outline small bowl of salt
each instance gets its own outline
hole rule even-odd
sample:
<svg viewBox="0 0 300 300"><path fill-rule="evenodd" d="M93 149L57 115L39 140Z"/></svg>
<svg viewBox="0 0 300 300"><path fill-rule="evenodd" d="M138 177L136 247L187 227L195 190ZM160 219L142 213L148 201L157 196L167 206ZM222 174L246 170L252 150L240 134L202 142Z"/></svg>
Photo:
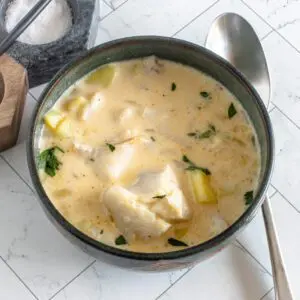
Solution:
<svg viewBox="0 0 300 300"><path fill-rule="evenodd" d="M49 81L57 71L74 58L87 50L93 42L97 33L96 19L98 15L99 7L98 0L52 0L49 4L33 22L20 36L13 46L8 50L8 54L14 58L26 68L28 73L30 88ZM37 2L39 0L2 0L0 3L0 39L13 29L18 22L22 19Z"/></svg>

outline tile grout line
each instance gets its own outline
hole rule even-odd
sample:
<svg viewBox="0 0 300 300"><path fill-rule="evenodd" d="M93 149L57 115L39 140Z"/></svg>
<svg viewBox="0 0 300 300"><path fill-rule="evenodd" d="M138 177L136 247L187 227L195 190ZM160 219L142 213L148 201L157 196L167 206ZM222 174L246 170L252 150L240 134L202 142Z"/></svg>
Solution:
<svg viewBox="0 0 300 300"><path fill-rule="evenodd" d="M195 266L194 266L190 268L180 276L166 289L159 295L153 300L158 300L160 298L168 291L179 281L192 270Z"/></svg>
<svg viewBox="0 0 300 300"><path fill-rule="evenodd" d="M205 13L219 2L221 0L216 0L216 1L203 11L199 14L186 24L182 27L178 31L171 35L171 37L174 37L175 36L183 30L188 26L191 24L202 15Z"/></svg>
<svg viewBox="0 0 300 300"><path fill-rule="evenodd" d="M29 89L28 94L30 94L30 95L38 104L38 101L34 95L32 94L30 90Z"/></svg>
<svg viewBox="0 0 300 300"><path fill-rule="evenodd" d="M275 288L273 287L265 293L259 300L263 300L263 298L264 298Z"/></svg>
<svg viewBox="0 0 300 300"><path fill-rule="evenodd" d="M110 12L105 16L101 19L99 23L100 23L109 16L125 4L130 0L126 0L126 1L119 5L118 7L114 8L110 6L110 8L113 10Z"/></svg>
<svg viewBox="0 0 300 300"><path fill-rule="evenodd" d="M236 241L243 249L260 267L265 271L265 273L269 275L273 278L273 276L266 268L252 253L237 239L236 240Z"/></svg>
<svg viewBox="0 0 300 300"><path fill-rule="evenodd" d="M286 197L277 189L279 188L277 188L273 185L272 185L276 191L273 195L272 197L277 193L282 196L283 199L295 210L296 210L296 212L300 214L300 212Z"/></svg>
<svg viewBox="0 0 300 300"><path fill-rule="evenodd" d="M241 0L244 4L246 6L262 20L262 21L273 29L273 32L275 32L287 43L295 50L300 54L300 51L287 39L274 27L270 24L260 15L246 3L245 4L244 0Z"/></svg>
<svg viewBox="0 0 300 300"><path fill-rule="evenodd" d="M0 153L0 158L2 158L2 159L12 170L26 185L30 190L31 191L32 191L34 195L36 195L35 191L27 182L11 164L6 160L4 156Z"/></svg>
<svg viewBox="0 0 300 300"><path fill-rule="evenodd" d="M113 10L114 10L114 9L111 4L106 1L107 0L102 0L102 2L106 4L108 6Z"/></svg>
<svg viewBox="0 0 300 300"><path fill-rule="evenodd" d="M33 292L26 284L21 278L5 260L0 256L0 260L4 262L4 263L19 280L24 286L32 295L36 300L38 300L38 298Z"/></svg>
<svg viewBox="0 0 300 300"><path fill-rule="evenodd" d="M62 287L49 298L48 300L52 300L53 299L63 290L68 286L74 281L82 274L92 266L96 261L95 259L94 261L93 261L88 265L80 272L66 284Z"/></svg>
<svg viewBox="0 0 300 300"><path fill-rule="evenodd" d="M251 256L266 272L268 274L272 277L273 277L273 276L261 262L246 248L237 238L236 241L250 256ZM274 186L275 191L272 195L268 196L270 197L270 199L274 197L277 192L278 192L276 188Z"/></svg>
<svg viewBox="0 0 300 300"><path fill-rule="evenodd" d="M294 122L296 121L294 121L280 109L276 104L272 102L275 107L276 108L278 109L280 113L286 117L290 122L300 130L300 126L299 125Z"/></svg>
<svg viewBox="0 0 300 300"><path fill-rule="evenodd" d="M260 41L261 42L276 30L274 29L271 27L270 26L270 31L261 38ZM247 8L249 9L248 6Z"/></svg>

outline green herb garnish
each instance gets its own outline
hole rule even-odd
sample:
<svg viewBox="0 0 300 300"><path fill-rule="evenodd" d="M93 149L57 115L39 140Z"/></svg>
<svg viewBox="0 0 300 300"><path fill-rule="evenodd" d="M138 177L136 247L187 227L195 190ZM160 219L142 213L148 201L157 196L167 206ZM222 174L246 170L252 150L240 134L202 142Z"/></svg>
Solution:
<svg viewBox="0 0 300 300"><path fill-rule="evenodd" d="M154 137L152 136L150 137L153 142L156 141Z"/></svg>
<svg viewBox="0 0 300 300"><path fill-rule="evenodd" d="M176 85L174 82L171 84L171 91L175 91L177 86Z"/></svg>
<svg viewBox="0 0 300 300"><path fill-rule="evenodd" d="M237 112L233 103L231 103L228 109L228 118L230 119L234 117L234 114L235 116Z"/></svg>
<svg viewBox="0 0 300 300"><path fill-rule="evenodd" d="M244 196L245 203L246 205L250 205L253 201L253 191L249 191L245 193Z"/></svg>
<svg viewBox="0 0 300 300"><path fill-rule="evenodd" d="M178 246L176 247L181 246L187 247L188 245L185 243L181 241L174 238L169 238L168 241L169 244L173 246Z"/></svg>
<svg viewBox="0 0 300 300"><path fill-rule="evenodd" d="M209 125L209 129L203 132L202 133L197 130L195 132L191 132L187 134L188 136L193 137L196 139L202 139L209 138L214 135L216 134L216 129L214 125L210 124Z"/></svg>
<svg viewBox="0 0 300 300"><path fill-rule="evenodd" d="M185 155L183 155L182 160L187 163L194 164L193 162L189 160L189 158Z"/></svg>
<svg viewBox="0 0 300 300"><path fill-rule="evenodd" d="M107 143L106 144L109 148L111 152L115 151L115 146L111 144Z"/></svg>
<svg viewBox="0 0 300 300"><path fill-rule="evenodd" d="M211 175L211 172L206 168L199 167L194 165L192 165L188 167L184 170L191 171L199 170L201 171L205 174L207 175Z"/></svg>
<svg viewBox="0 0 300 300"><path fill-rule="evenodd" d="M63 153L65 152L60 148L61 147L55 146L54 147L47 149L41 152L38 157L38 166L39 168L44 170L46 174L47 174L52 177L54 177L56 175L56 171L59 170L59 166L62 164L57 158L55 152L58 151L59 151Z"/></svg>
<svg viewBox="0 0 300 300"><path fill-rule="evenodd" d="M209 128L214 132L216 132L216 129L214 125L213 124L209 124Z"/></svg>
<svg viewBox="0 0 300 300"><path fill-rule="evenodd" d="M211 175L211 171L210 173L209 169L200 167L196 165L185 155L183 155L182 160L190 165L184 170L191 171L199 170L201 171L205 174L207 175Z"/></svg>
<svg viewBox="0 0 300 300"><path fill-rule="evenodd" d="M168 195L165 194L163 195L158 195L151 198L155 199L162 199L166 197Z"/></svg>
<svg viewBox="0 0 300 300"><path fill-rule="evenodd" d="M209 93L205 91L201 91L200 94L203 98L209 98L210 97L210 93Z"/></svg>
<svg viewBox="0 0 300 300"><path fill-rule="evenodd" d="M127 242L123 235L121 235L115 239L115 244L118 245L123 245L127 244Z"/></svg>

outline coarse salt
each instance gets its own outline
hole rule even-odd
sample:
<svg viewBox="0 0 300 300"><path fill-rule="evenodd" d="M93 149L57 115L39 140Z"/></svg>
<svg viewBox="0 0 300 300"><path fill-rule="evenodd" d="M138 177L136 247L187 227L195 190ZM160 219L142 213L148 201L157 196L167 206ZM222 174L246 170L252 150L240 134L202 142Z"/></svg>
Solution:
<svg viewBox="0 0 300 300"><path fill-rule="evenodd" d="M52 42L64 36L72 26L72 15L71 10L66 0L52 0L49 4L33 22L22 34L17 40L21 42L31 44L44 44ZM5 22L7 31L10 32L25 15L39 0L14 0L9 6L7 10Z"/></svg>

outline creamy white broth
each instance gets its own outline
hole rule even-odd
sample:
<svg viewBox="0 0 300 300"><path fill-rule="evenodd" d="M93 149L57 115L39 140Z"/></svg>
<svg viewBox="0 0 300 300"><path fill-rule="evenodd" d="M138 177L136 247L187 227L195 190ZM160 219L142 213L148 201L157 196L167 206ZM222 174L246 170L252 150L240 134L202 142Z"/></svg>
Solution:
<svg viewBox="0 0 300 300"><path fill-rule="evenodd" d="M175 246L167 240L172 238L191 246L201 243L220 233L240 217L250 202L257 185L257 180L260 169L260 159L258 145L254 130L245 111L231 93L219 83L205 74L186 66L153 57L143 59L126 61L112 64L113 74L111 81L94 85L86 82L89 75L76 83L58 100L53 109L59 112L68 121L67 134L58 133L58 127L50 129L45 125L40 141L40 151L56 146L60 147L65 153L56 150L55 154L61 164L53 177L40 170L42 183L50 199L62 215L77 228L95 239L112 246L139 252L162 252L180 250L182 246ZM175 217L169 211L161 210L159 201L171 201L168 197L154 190L152 195L145 203L140 196L136 200L151 216L161 220L161 224L155 224L151 234L147 225L138 223L127 226L140 226L132 231L120 227L126 214L122 215L121 220L113 214L108 191L116 185L132 192L134 184L138 184L141 175L158 174L165 170L167 165L176 179L176 188L187 208L180 206ZM209 183L210 202L206 203L197 201L191 180L193 172L200 172L202 179ZM94 101L83 121L81 111L69 109L70 103L79 96L89 101ZM193 166L202 167L204 171L194 170ZM193 163L183 161L183 155ZM127 222L134 222L127 216ZM122 236L117 243L115 239ZM209 173L204 175L206 168Z"/></svg>

